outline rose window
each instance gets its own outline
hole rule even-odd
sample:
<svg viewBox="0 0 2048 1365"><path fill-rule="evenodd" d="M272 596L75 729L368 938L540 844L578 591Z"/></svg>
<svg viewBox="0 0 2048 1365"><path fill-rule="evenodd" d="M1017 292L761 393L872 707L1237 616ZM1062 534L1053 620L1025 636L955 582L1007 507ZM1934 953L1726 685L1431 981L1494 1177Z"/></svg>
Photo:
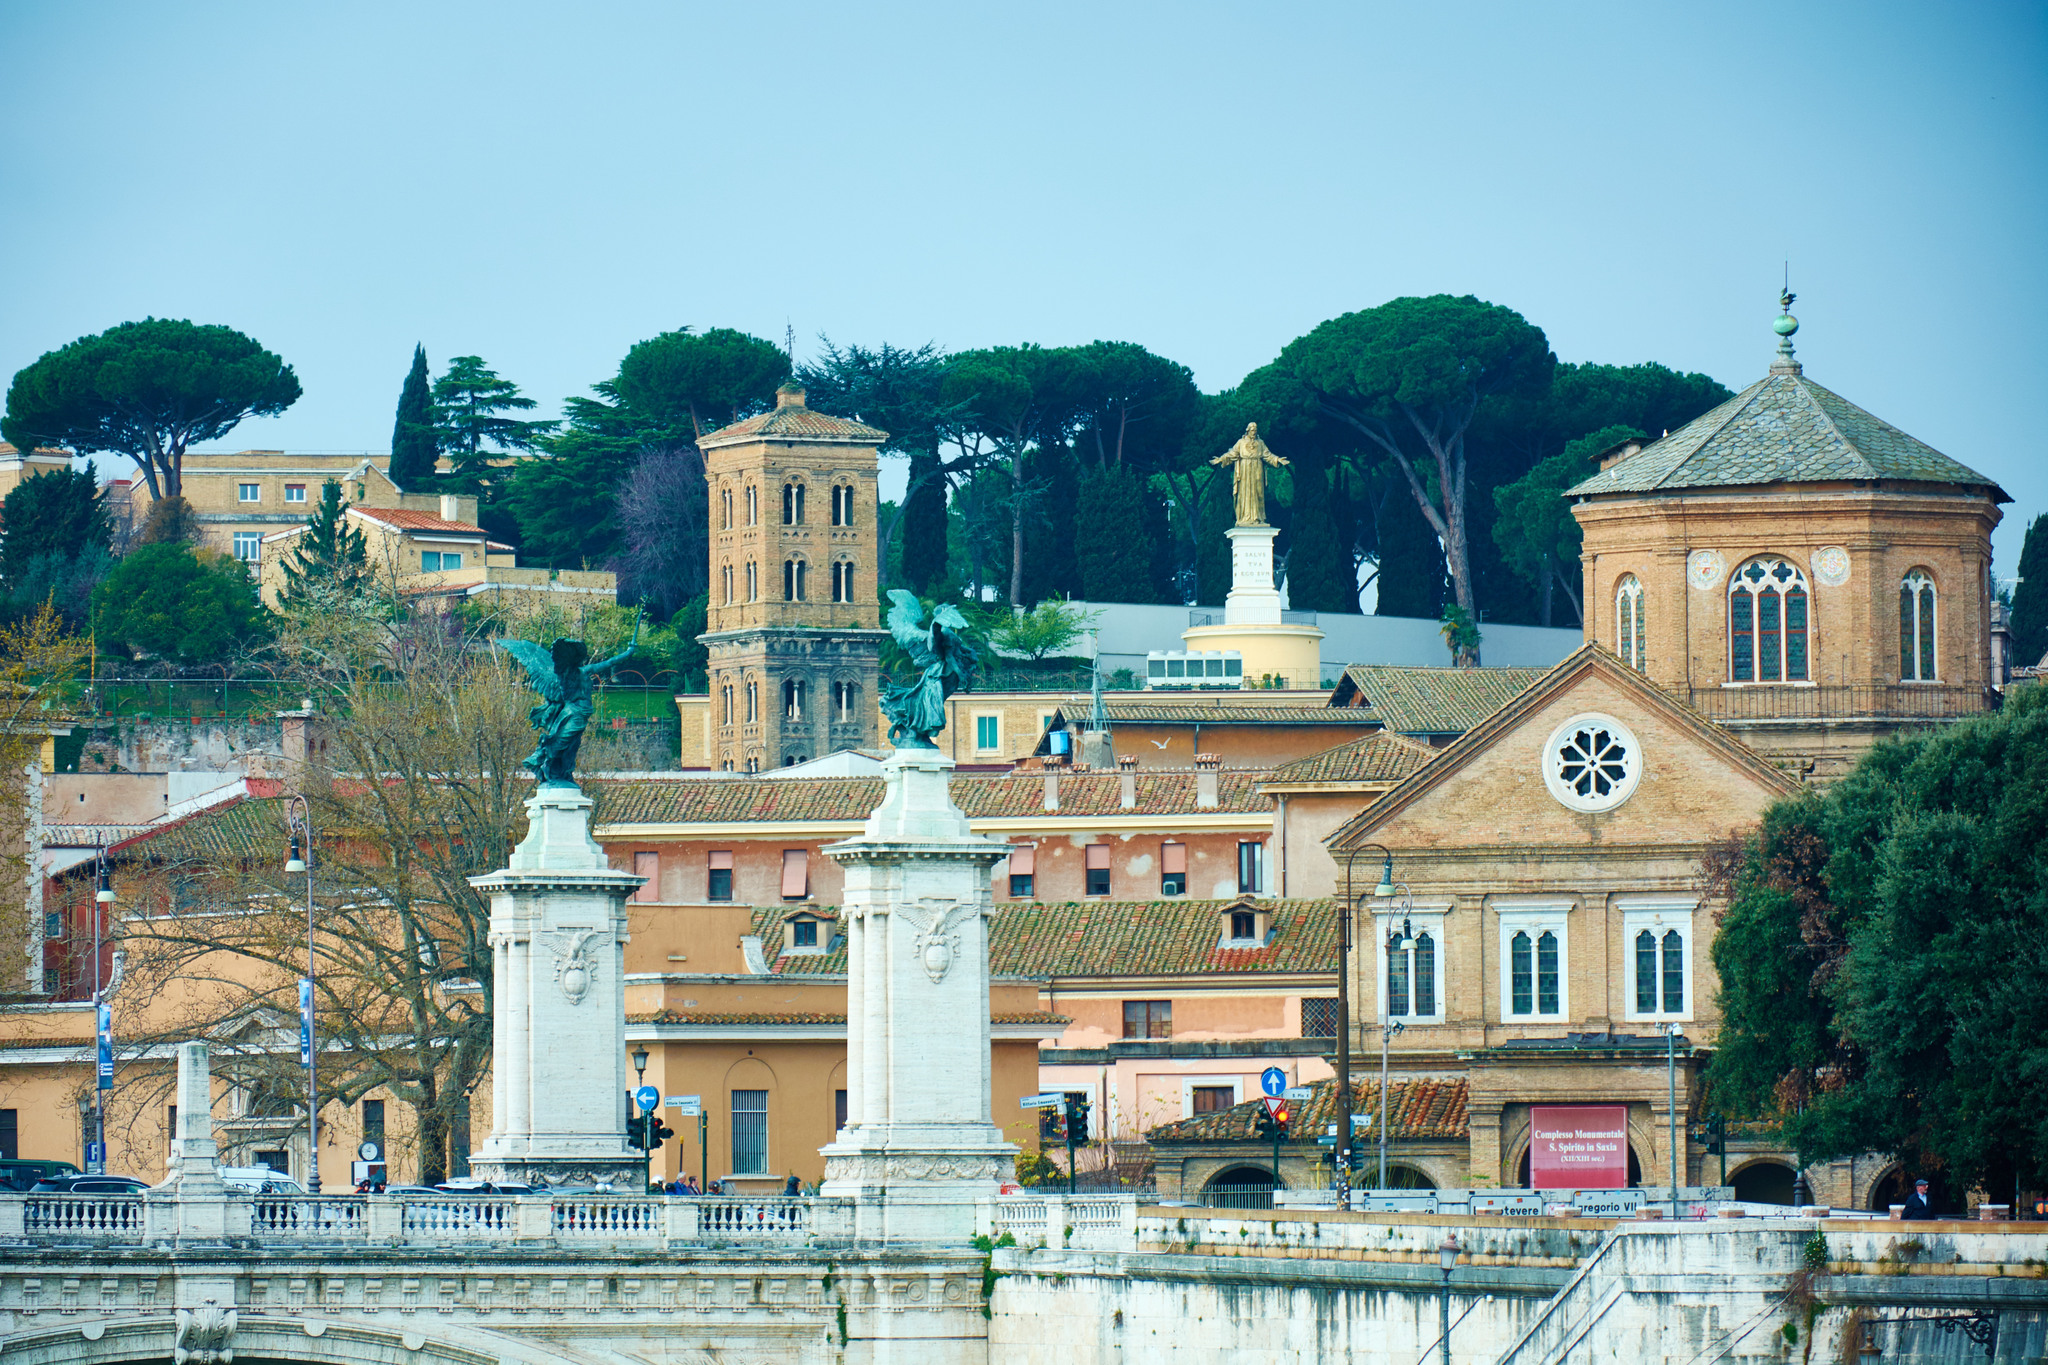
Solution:
<svg viewBox="0 0 2048 1365"><path fill-rule="evenodd" d="M1544 754L1546 784L1559 801L1573 809L1592 812L1607 810L1626 800L1635 787L1641 763L1636 737L1618 721L1604 715L1584 715L1568 721L1554 732Z"/></svg>

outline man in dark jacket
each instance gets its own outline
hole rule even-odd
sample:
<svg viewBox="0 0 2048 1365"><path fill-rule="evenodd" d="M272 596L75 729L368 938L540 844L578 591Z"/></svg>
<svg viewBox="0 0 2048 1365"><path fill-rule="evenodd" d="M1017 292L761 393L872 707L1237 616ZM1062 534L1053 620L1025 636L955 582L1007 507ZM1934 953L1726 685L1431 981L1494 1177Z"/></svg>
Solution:
<svg viewBox="0 0 2048 1365"><path fill-rule="evenodd" d="M1929 1181L1924 1177L1915 1182L1914 1192L1906 1198L1901 1216L1904 1220L1929 1220L1936 1217L1931 1208L1928 1195Z"/></svg>

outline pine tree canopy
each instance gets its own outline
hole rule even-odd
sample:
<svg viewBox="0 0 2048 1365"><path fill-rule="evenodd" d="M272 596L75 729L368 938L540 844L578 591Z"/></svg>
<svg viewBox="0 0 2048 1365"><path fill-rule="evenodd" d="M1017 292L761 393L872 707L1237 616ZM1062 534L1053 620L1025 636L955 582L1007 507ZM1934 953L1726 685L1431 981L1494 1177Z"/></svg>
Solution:
<svg viewBox="0 0 2048 1365"><path fill-rule="evenodd" d="M362 533L348 522L345 515L349 504L343 499L341 483L331 479L324 482L321 500L308 520L307 529L292 542L292 551L281 562L285 583L279 594L283 605L303 604L313 597L318 586L346 592L367 577L366 544Z"/></svg>

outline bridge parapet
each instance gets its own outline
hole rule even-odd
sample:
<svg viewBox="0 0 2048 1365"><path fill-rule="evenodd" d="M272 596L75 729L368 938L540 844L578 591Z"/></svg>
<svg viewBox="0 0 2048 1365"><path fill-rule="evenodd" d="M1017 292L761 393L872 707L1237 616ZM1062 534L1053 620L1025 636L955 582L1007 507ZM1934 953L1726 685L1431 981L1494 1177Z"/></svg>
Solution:
<svg viewBox="0 0 2048 1365"><path fill-rule="evenodd" d="M525 1195L253 1195L230 1192L199 1194L171 1189L134 1195L0 1194L0 1245L40 1247L146 1247L251 1240L266 1246L302 1245L433 1250L463 1245L631 1251L752 1246L794 1249L848 1245L853 1235L852 1201L814 1197L643 1197L591 1194Z"/></svg>

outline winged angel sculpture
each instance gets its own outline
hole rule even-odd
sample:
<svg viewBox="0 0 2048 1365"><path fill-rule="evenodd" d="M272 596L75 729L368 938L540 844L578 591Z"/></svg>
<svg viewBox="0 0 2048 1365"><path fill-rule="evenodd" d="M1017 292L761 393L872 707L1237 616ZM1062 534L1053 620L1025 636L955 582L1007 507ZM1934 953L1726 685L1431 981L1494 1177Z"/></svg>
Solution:
<svg viewBox="0 0 2048 1365"><path fill-rule="evenodd" d="M559 638L546 648L528 640L502 639L496 642L524 668L529 686L543 698L529 713L529 724L540 737L536 750L522 762L542 787L575 787L573 771L583 735L594 712L593 681L628 659L637 645L641 624L637 614L632 640L621 652L596 664L585 664L589 649L582 640Z"/></svg>
<svg viewBox="0 0 2048 1365"><path fill-rule="evenodd" d="M959 610L948 603L934 607L927 621L923 605L913 593L898 589L889 593L893 604L888 617L889 631L920 672L914 681L885 686L880 706L891 721L889 740L900 747L936 748L931 737L945 726L944 698L970 685L978 658L965 636L969 624Z"/></svg>

